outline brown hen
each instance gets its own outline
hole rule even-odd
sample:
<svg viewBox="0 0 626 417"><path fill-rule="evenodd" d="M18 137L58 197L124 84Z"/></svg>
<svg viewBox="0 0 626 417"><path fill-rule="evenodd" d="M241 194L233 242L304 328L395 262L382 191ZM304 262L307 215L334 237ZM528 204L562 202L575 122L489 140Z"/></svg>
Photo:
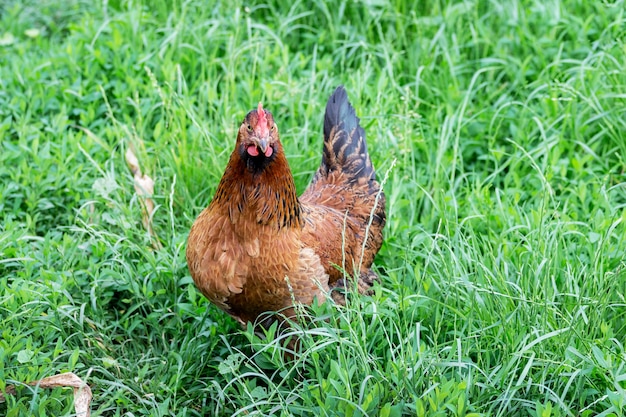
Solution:
<svg viewBox="0 0 626 417"><path fill-rule="evenodd" d="M198 289L211 301L242 323L253 322L263 313L280 311L287 317L293 317L294 301L308 305L315 299L322 303L332 288L346 286L345 276L358 276L358 291L366 292L377 277L370 267L382 243L382 232L385 222L385 200L367 151L365 134L342 86L334 91L327 104L324 121L324 144L322 162L307 190L298 199L293 179L272 114L259 104L258 108L249 112L239 128L236 145L211 203L197 218L190 232L186 254L190 272Z"/></svg>

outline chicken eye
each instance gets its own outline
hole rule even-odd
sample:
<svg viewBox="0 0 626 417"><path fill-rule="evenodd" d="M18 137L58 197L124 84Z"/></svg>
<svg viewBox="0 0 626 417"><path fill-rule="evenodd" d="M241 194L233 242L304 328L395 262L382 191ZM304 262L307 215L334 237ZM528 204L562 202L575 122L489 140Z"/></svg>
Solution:
<svg viewBox="0 0 626 417"><path fill-rule="evenodd" d="M275 125L272 125L270 129L272 131L276 130L275 129Z"/></svg>
<svg viewBox="0 0 626 417"><path fill-rule="evenodd" d="M253 131L253 129L251 125L249 123L247 126L248 131L251 132Z"/></svg>

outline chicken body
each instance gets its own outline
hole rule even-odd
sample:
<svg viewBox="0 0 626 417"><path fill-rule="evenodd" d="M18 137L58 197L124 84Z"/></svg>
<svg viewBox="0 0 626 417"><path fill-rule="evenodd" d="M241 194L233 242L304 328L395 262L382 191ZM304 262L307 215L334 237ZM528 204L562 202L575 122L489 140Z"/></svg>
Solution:
<svg viewBox="0 0 626 417"><path fill-rule="evenodd" d="M382 243L382 232L385 222L385 201L367 151L364 132L343 87L338 87L327 102L324 123L324 144L322 162L311 183L301 197L297 197L293 177L289 168L272 114L260 106L247 114L238 132L237 142L212 202L197 218L190 232L186 254L190 272L198 289L211 301L242 323L253 322L265 312L281 311L286 317L293 317L294 301L310 305L315 298L322 303L332 287L345 286L344 274L357 275L359 279L359 290L365 293L377 276L369 269Z"/></svg>

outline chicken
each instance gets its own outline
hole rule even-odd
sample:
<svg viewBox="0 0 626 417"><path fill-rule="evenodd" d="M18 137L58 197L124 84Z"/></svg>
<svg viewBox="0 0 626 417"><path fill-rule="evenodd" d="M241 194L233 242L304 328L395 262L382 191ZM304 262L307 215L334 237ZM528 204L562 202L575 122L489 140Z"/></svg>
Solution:
<svg viewBox="0 0 626 417"><path fill-rule="evenodd" d="M385 197L378 182L366 146L365 135L344 88L340 85L327 102L324 120L324 144L321 164L305 192L298 198L292 174L279 138L278 128L271 113L260 105L247 114L238 131L236 145L211 203L197 218L190 231L186 253L189 270L197 287L204 296L242 323L254 322L265 312L280 312L287 318L294 318L294 302L310 305L316 297L318 303L324 302L331 289L347 286L346 276L357 276L359 292L366 293L378 276L369 268L382 243L382 232L385 222Z"/></svg>

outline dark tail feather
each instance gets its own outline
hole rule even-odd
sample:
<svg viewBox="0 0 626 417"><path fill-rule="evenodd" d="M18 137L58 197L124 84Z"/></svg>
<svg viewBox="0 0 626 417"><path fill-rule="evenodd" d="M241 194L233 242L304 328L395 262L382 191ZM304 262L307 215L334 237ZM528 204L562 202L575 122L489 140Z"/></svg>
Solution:
<svg viewBox="0 0 626 417"><path fill-rule="evenodd" d="M368 183L375 179L375 172L368 153L365 138L365 132L361 126L353 108L348 99L346 91L343 86L339 86L330 97L327 104L324 121L324 149L322 163L317 175L326 176L329 172L338 171L344 172L348 183L353 184L361 181Z"/></svg>

